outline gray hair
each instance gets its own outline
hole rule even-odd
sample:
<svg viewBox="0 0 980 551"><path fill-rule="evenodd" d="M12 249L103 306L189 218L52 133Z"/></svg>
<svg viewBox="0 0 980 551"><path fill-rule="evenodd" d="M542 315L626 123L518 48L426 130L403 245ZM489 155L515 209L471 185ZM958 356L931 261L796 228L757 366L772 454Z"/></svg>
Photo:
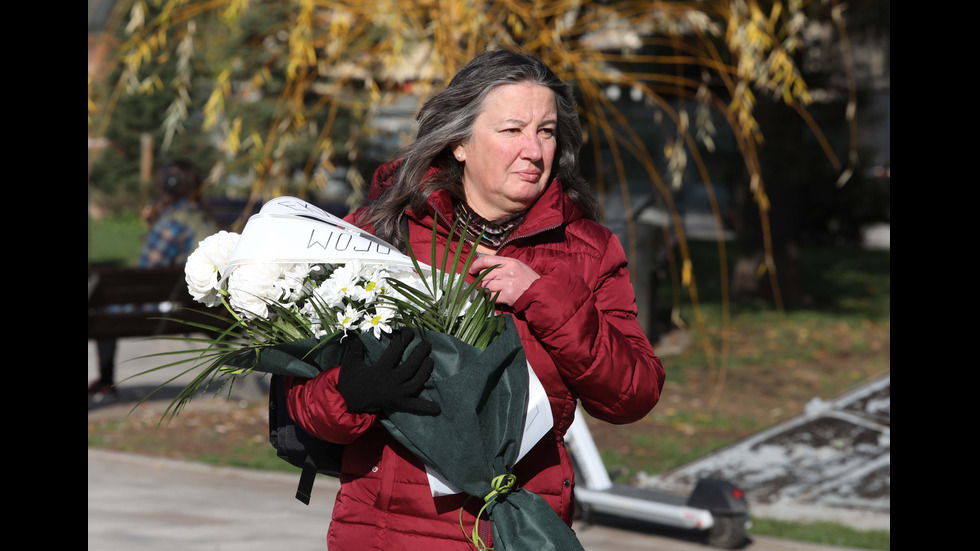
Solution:
<svg viewBox="0 0 980 551"><path fill-rule="evenodd" d="M547 87L555 94L558 119L555 132L557 145L551 177L560 179L566 192L590 219L596 219L598 210L594 196L580 173L579 153L582 143L582 131L571 86L563 82L541 61L531 56L507 50L492 50L477 56L459 71L444 90L427 101L417 115L418 126L415 140L401 154L394 184L370 206L367 222L373 223L377 236L395 244L401 243L397 221L407 208L421 208L434 191L444 189L457 199L464 199L462 183L463 165L453 157L453 148L469 139L476 118L482 112L487 95L501 85L531 82ZM438 168L437 175L425 179L430 166Z"/></svg>

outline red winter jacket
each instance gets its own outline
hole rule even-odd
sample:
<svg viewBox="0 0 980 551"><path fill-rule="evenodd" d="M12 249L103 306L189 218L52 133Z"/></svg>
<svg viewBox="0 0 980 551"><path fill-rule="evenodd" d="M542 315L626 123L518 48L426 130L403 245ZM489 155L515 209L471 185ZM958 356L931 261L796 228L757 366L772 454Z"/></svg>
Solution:
<svg viewBox="0 0 980 551"><path fill-rule="evenodd" d="M518 485L541 496L570 527L573 514L573 467L563 439L579 400L586 412L598 419L618 425L638 421L657 404L666 374L636 319L635 297L627 269L627 259L619 241L608 229L586 218L561 189L560 181L554 180L531 208L524 222L498 250L496 254L517 258L541 274L512 307L501 306L501 312L513 315L528 361L546 390L556 426L514 468ZM465 495L432 497L422 463L386 433L375 414L351 414L336 388L339 368L333 368L312 379L287 379L288 407L297 424L323 440L347 444L340 473L341 482L326 540L330 551L415 550L435 551L473 549L467 538L482 500L472 498L466 505L461 528L459 514ZM440 259L452 218L452 201L444 191L431 195L428 212L409 212L411 246L419 261L430 264L433 212L440 223ZM389 184L378 176L391 172L382 166L372 183L372 196ZM484 518L479 531L489 547L492 539ZM355 223L365 211L363 207L346 218Z"/></svg>

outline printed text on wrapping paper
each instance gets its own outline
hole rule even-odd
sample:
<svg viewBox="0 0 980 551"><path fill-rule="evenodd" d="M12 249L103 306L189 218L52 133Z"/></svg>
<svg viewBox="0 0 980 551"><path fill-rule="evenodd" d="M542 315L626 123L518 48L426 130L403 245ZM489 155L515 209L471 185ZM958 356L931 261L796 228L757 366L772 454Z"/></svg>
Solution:
<svg viewBox="0 0 980 551"><path fill-rule="evenodd" d="M359 240L363 248L358 248L357 244L350 233L328 230L324 242L324 231L312 228L306 249L310 249L319 246L324 250L328 250L333 242L333 250L340 252L344 252L349 250L361 253L370 252L373 248L376 253L386 255L392 253L392 249L377 243L367 240Z"/></svg>

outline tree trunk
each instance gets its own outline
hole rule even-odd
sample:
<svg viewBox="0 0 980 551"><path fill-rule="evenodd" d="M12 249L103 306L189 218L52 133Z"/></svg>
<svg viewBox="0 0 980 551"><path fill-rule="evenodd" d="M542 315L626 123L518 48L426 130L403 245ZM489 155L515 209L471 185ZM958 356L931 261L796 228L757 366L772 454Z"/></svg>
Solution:
<svg viewBox="0 0 980 551"><path fill-rule="evenodd" d="M755 114L765 139L760 151L760 162L765 190L771 206L767 213L769 225L769 239L775 272L766 264L765 238L758 205L753 199L747 178L737 183L734 188L736 204L740 213L736 227L737 235L737 250L730 290L734 299L747 298L762 298L775 301L778 306L792 307L800 304L804 297L799 265L800 220L806 209L804 187L814 183L808 172L813 157L802 145L799 117L787 107L760 94Z"/></svg>

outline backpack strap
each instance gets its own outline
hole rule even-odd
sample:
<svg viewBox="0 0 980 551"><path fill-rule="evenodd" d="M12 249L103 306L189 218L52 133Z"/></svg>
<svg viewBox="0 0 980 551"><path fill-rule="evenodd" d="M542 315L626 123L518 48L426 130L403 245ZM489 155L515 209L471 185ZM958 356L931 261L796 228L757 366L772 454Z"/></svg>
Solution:
<svg viewBox="0 0 980 551"><path fill-rule="evenodd" d="M297 489L296 498L305 504L309 505L313 483L317 474L319 473L334 477L339 477L343 453L345 446L316 438L308 435L304 432L304 442L308 452L303 464L299 483Z"/></svg>
<svg viewBox="0 0 980 551"><path fill-rule="evenodd" d="M309 506L311 496L312 488L317 472L317 467L313 459L313 451L308 455L303 465L295 498ZM311 442L311 445L315 446L315 443Z"/></svg>

